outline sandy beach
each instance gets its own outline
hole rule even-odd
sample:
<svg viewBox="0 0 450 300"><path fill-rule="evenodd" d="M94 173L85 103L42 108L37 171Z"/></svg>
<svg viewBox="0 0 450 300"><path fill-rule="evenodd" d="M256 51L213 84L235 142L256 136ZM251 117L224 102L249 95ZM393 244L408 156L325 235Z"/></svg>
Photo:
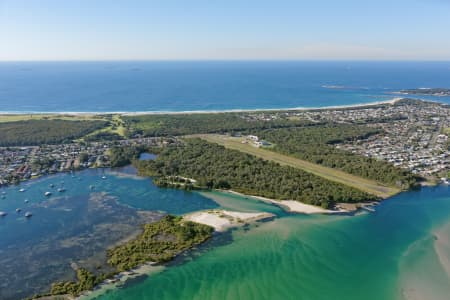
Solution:
<svg viewBox="0 0 450 300"><path fill-rule="evenodd" d="M188 114L231 113L257 112L284 111L299 111L322 110L347 109L354 108L361 108L385 104L394 104L405 97L397 97L389 100L377 101L365 103L360 103L344 105L316 107L299 107L277 108L240 109L209 110L176 111L102 111L97 112L93 111L80 112L74 111L30 111L0 111L0 115L54 115L83 116L88 116L92 117L107 114L117 114L127 116L150 115L164 115L166 114L171 115Z"/></svg>
<svg viewBox="0 0 450 300"><path fill-rule="evenodd" d="M241 226L247 223L274 217L274 215L269 213L262 212L254 213L248 213L232 211L222 210L210 210L206 211L200 211L185 215L184 219L198 223L208 225L214 227L215 231L221 232L225 231L230 228L235 227Z"/></svg>
<svg viewBox="0 0 450 300"><path fill-rule="evenodd" d="M332 210L324 209L320 207L303 203L298 201L290 200L277 200L263 197L259 196L252 196L243 194L233 191L224 191L245 197L248 197L260 200L265 202L272 203L281 207L285 209L290 212L309 214L330 214L348 212L347 210Z"/></svg>

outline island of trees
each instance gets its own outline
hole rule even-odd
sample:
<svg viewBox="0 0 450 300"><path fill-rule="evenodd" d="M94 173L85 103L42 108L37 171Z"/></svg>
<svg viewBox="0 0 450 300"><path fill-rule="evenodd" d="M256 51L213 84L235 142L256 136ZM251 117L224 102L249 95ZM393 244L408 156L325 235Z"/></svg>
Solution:
<svg viewBox="0 0 450 300"><path fill-rule="evenodd" d="M120 272L129 270L148 262L161 263L166 262L172 259L181 252L191 248L211 238L213 232L213 228L209 226L189 221L184 221L182 217L167 215L160 220L156 222L144 225L143 231L137 238L109 250L107 254L109 264L115 268L116 272L105 274L96 275L88 270L81 268L77 270L77 281L68 281L53 283L49 295L37 295L35 298L52 295L67 295L78 296L84 291L93 289L96 285L113 276Z"/></svg>

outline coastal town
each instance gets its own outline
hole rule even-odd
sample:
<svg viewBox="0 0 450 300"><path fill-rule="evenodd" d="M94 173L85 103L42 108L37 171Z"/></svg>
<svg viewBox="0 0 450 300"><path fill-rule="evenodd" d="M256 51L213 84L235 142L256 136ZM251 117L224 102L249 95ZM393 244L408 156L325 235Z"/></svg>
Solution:
<svg viewBox="0 0 450 300"><path fill-rule="evenodd" d="M450 169L450 138L450 106L438 103L405 99L380 104L342 108L307 110L252 112L244 113L240 116L248 122L263 121L268 122L279 119L304 120L311 123L331 123L365 125L371 127L381 129L379 133L364 139L348 141L334 145L339 149L372 158L387 161L395 166L407 169L413 173L423 177L437 179L448 183L448 173ZM102 168L111 166L108 152L112 147L135 146L156 146L175 141L168 138L146 138L137 136L133 138L113 141L91 142L74 142L66 144L14 147L0 147L0 186L14 183L52 173L72 171L88 168ZM260 140L254 135L248 135L248 142L258 147L266 147L271 145L271 141Z"/></svg>
<svg viewBox="0 0 450 300"><path fill-rule="evenodd" d="M330 122L344 124L359 124L382 129L380 133L364 139L337 144L337 148L368 157L387 161L396 166L407 169L413 173L426 178L432 177L448 183L448 173L450 169L450 142L449 138L450 132L450 106L439 103L406 99L397 99L388 103L358 107L299 111L267 112L243 116L249 120L269 121L279 118L286 118L305 119L315 123ZM267 143L271 141L263 141Z"/></svg>
<svg viewBox="0 0 450 300"><path fill-rule="evenodd" d="M154 138L140 138L136 139L128 139L110 142L111 141L83 143L76 143L53 145L47 145L23 147L0 147L0 186L17 183L23 180L60 172L69 172L89 168L96 168L111 167L110 160L108 153L112 147L139 146L149 147L156 146L168 143L168 139Z"/></svg>

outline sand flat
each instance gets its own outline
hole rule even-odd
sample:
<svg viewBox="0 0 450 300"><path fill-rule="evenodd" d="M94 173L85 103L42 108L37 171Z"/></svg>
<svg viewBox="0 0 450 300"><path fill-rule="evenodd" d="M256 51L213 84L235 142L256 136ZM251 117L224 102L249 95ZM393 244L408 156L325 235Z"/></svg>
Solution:
<svg viewBox="0 0 450 300"><path fill-rule="evenodd" d="M222 232L232 227L236 227L241 226L247 223L273 217L275 215L268 213L264 212L248 213L232 211L222 210L211 210L207 211L200 211L185 215L184 219L198 223L208 225L212 227L218 232Z"/></svg>
<svg viewBox="0 0 450 300"><path fill-rule="evenodd" d="M280 206L290 212L309 214L331 214L336 213L349 212L343 209L337 210L330 210L322 208L321 207L303 203L298 201L292 200L277 200L259 196L246 195L233 191L226 191L226 192L246 197L257 199L266 202L272 203Z"/></svg>

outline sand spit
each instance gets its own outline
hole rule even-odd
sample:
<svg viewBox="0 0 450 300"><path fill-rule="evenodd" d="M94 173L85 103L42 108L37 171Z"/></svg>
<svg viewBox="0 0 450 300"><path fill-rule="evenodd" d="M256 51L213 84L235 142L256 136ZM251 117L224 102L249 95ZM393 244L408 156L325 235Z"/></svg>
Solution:
<svg viewBox="0 0 450 300"><path fill-rule="evenodd" d="M434 246L437 256L442 267L445 271L446 272L449 279L450 281L450 239L448 233L449 235L450 229L450 223L447 224L447 225L442 228L438 231L434 233L436 239L434 243Z"/></svg>
<svg viewBox="0 0 450 300"><path fill-rule="evenodd" d="M210 210L206 211L203 211L191 213L184 216L184 219L198 223L208 225L214 228L216 231L221 232L225 231L230 228L244 225L253 222L274 217L275 215L266 212L248 213L231 211L223 210Z"/></svg>
<svg viewBox="0 0 450 300"><path fill-rule="evenodd" d="M349 211L344 209L334 210L324 209L320 207L303 203L298 201L292 200L277 200L259 196L252 196L243 194L233 191L225 191L227 192L245 197L251 198L274 204L281 207L290 212L309 214L327 214L344 213L348 213Z"/></svg>

